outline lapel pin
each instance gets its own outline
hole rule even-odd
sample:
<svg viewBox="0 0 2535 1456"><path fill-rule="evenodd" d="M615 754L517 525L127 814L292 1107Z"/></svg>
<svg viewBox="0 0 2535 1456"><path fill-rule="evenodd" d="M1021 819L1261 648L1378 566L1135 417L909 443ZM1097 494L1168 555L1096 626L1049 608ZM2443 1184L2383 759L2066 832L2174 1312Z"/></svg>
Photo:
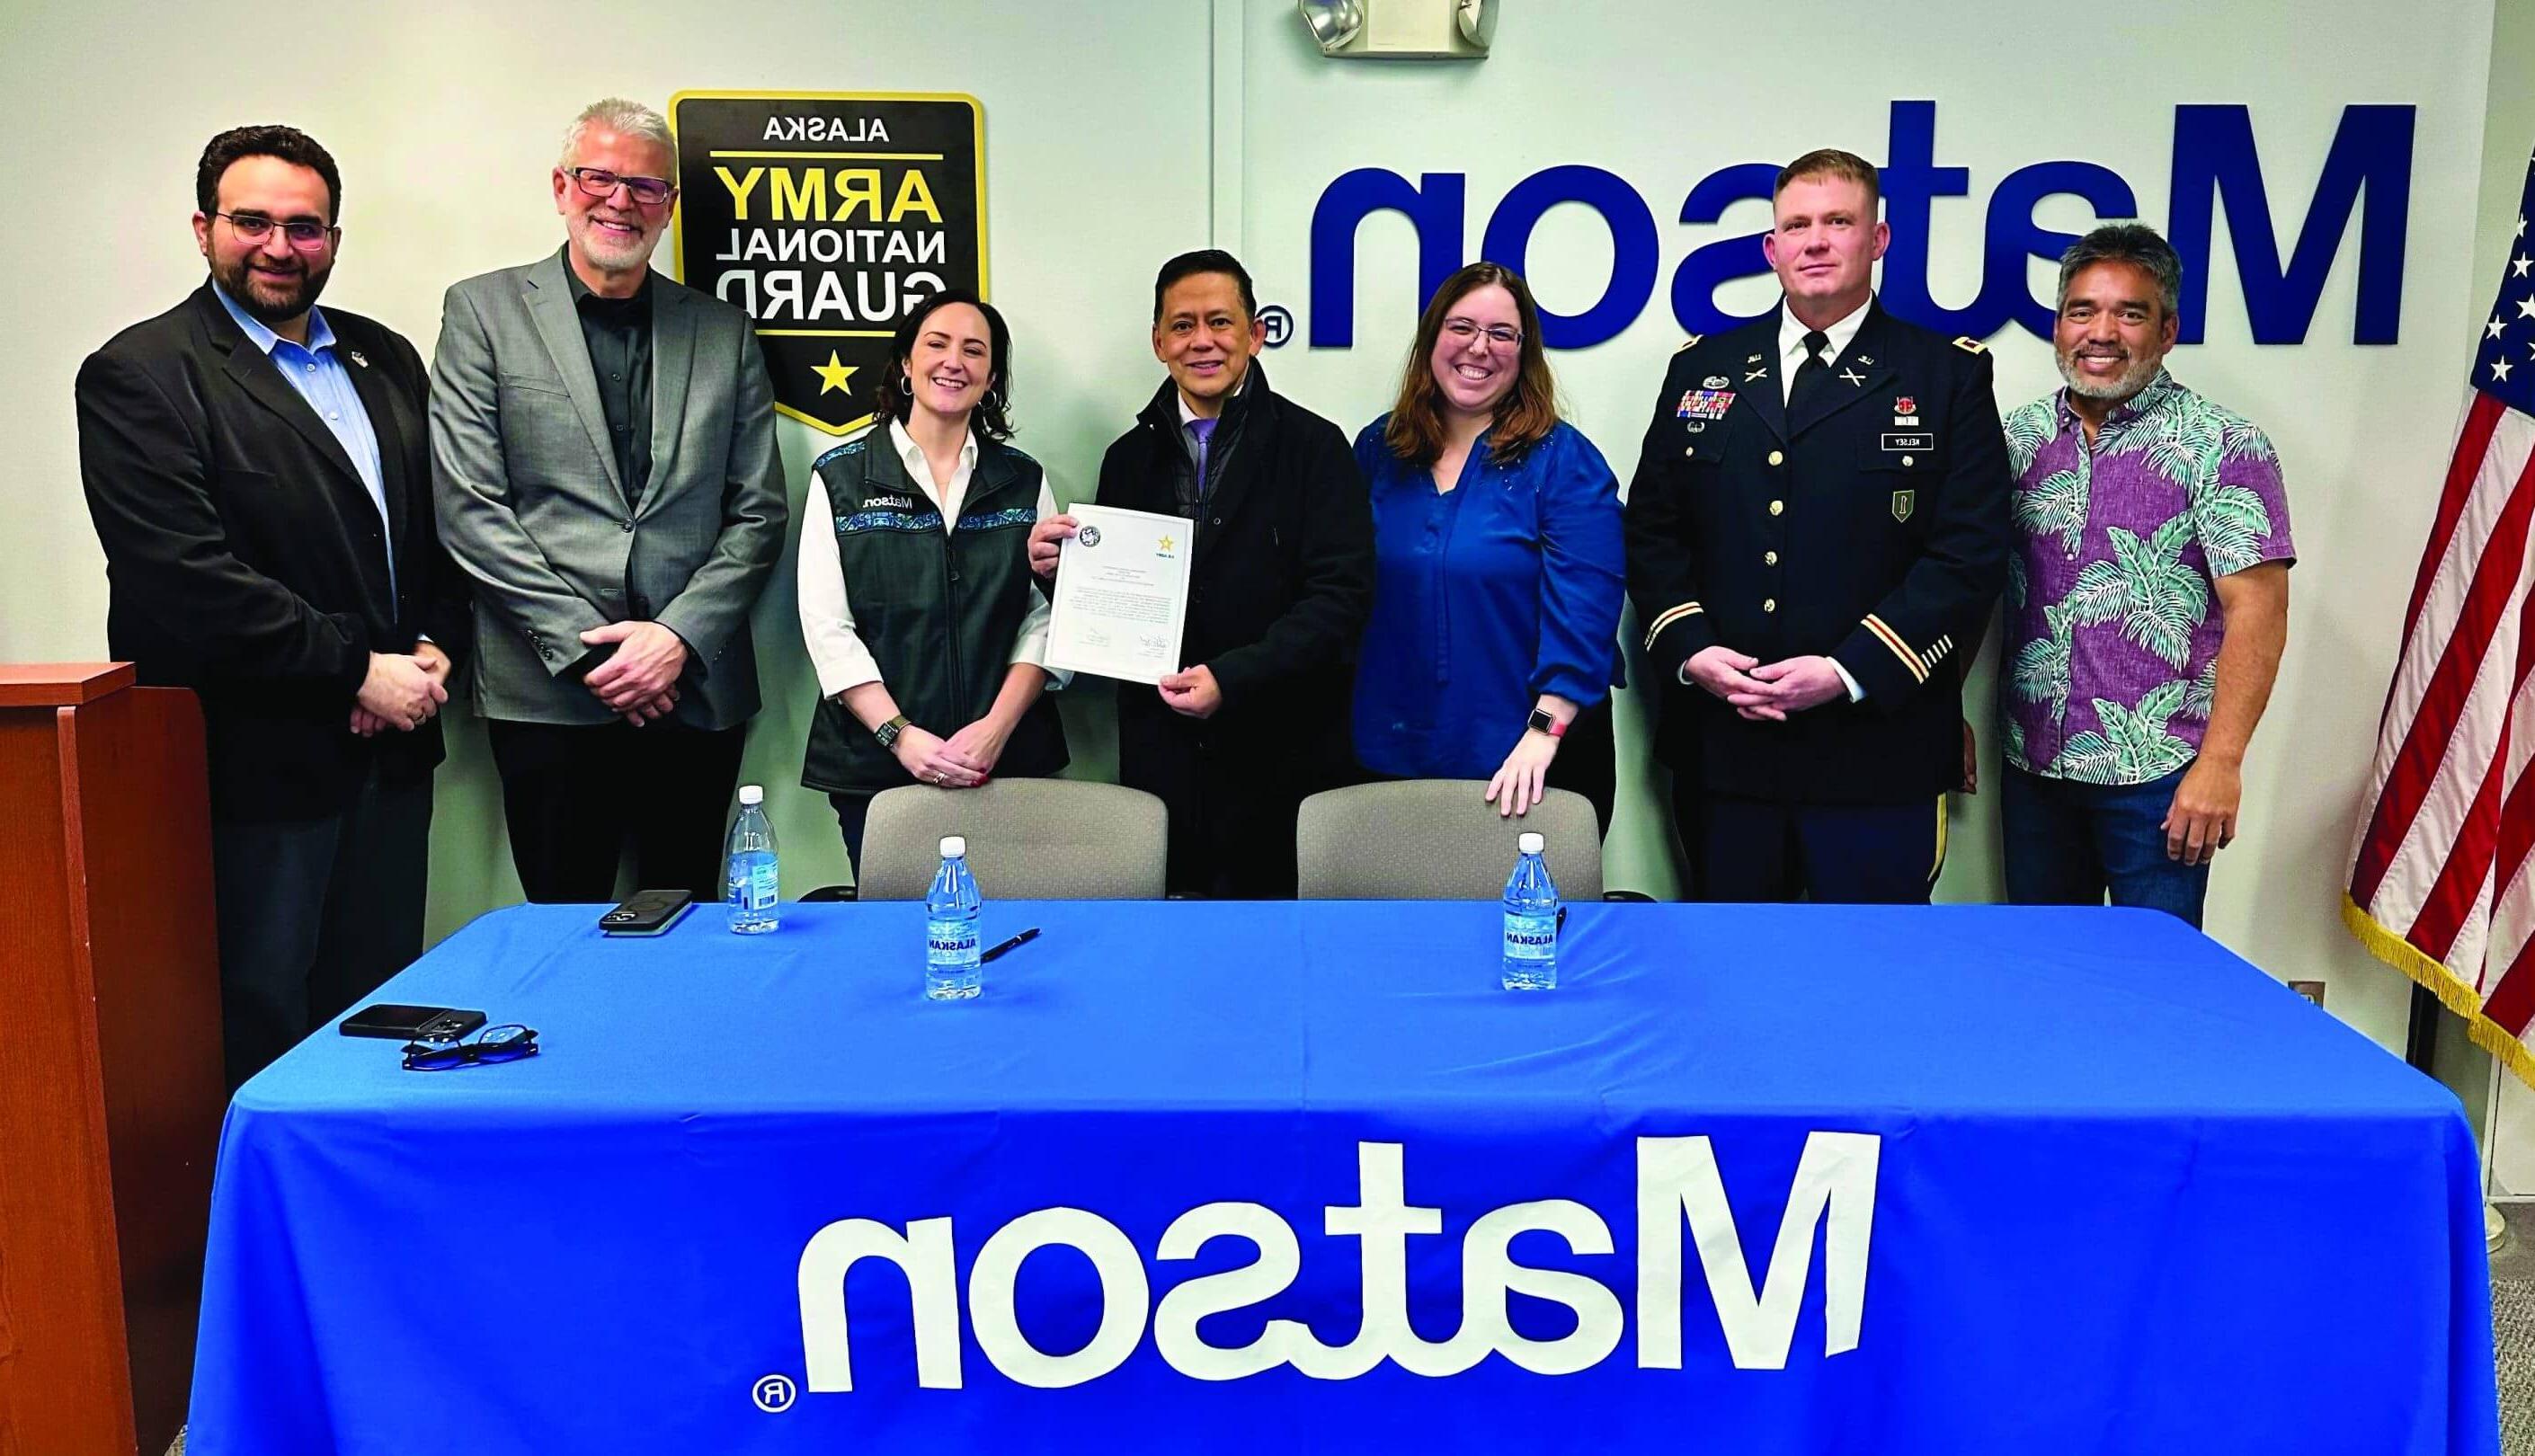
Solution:
<svg viewBox="0 0 2535 1456"><path fill-rule="evenodd" d="M1861 354L1857 356L1857 362L1864 365L1873 366L1875 363L1871 356L1866 356Z"/></svg>
<svg viewBox="0 0 2535 1456"><path fill-rule="evenodd" d="M1767 377L1765 368L1748 371L1745 376L1746 382L1760 380Z"/></svg>
<svg viewBox="0 0 2535 1456"><path fill-rule="evenodd" d="M367 368L367 361L359 350L346 350L347 357L357 366Z"/></svg>
<svg viewBox="0 0 2535 1456"><path fill-rule="evenodd" d="M1842 369L1839 377L1857 387L1863 388L1864 378L1852 370Z"/></svg>

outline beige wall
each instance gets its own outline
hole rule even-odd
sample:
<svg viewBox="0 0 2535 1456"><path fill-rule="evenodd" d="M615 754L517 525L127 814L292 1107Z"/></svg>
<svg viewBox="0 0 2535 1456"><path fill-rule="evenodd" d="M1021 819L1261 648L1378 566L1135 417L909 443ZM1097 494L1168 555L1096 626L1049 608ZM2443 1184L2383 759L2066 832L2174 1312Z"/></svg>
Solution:
<svg viewBox="0 0 2535 1456"><path fill-rule="evenodd" d="M1982 199L2012 166L2067 155L2115 164L2160 223L2175 100L2254 102L2275 215L2295 226L2339 107L2357 100L2420 105L2402 344L2368 350L2348 344L2353 252L2345 248L2307 346L2252 347L2231 277L2213 287L2209 343L2177 356L2178 372L2273 430L2289 461L2301 562L2290 658L2248 772L2248 835L2218 870L2211 931L2274 974L2327 980L2331 1009L2389 1046L2400 1039L2406 987L2344 938L2332 914L2397 620L2450 435L2471 316L2485 304L2517 180L2506 157L2535 140L2535 0L2500 0L2496 52L2488 0L2392 15L2367 0L2319 0L2285 40L2273 11L2136 0L2073 60L2052 60L2055 22L2031 7L1896 16L1860 0L1692 22L1670 0L1509 0L1494 58L1474 66L1331 65L1309 52L1286 0L1107 0L1083 7L734 0L709 7L635 2L597 35L587 7L533 0L411 10L342 7L265 17L112 1L80 9L19 6L0 56L0 89L31 122L30 143L0 155L0 178L32 209L12 220L17 285L0 291L0 421L18 467L0 486L0 661L101 655L103 570L78 493L69 383L80 357L119 327L173 303L202 273L187 235L191 162L207 135L237 122L289 119L333 147L346 174L345 249L328 301L381 317L430 350L447 282L549 251L561 238L543 180L560 127L583 100L616 91L658 102L683 88L969 91L985 101L994 292L1015 323L1021 441L1072 496L1157 377L1142 334L1153 264L1215 233L1245 250L1267 298L1301 309L1308 291L1300 234L1322 185L1356 164L1469 171L1472 247L1505 185L1540 165L1582 160L1623 172L1657 206L1665 279L1691 240L1670 214L1687 184L1721 165L1829 141L1880 156L1890 98L1940 100L1940 160L1974 169L1973 195L1940 214L1937 283L1946 297L1969 291ZM752 736L747 774L769 785L793 894L845 877L825 802L796 787L812 681L793 632L788 561L757 613L770 706ZM1368 224L1357 349L1271 354L1277 383L1351 430L1380 409L1405 330L1404 231ZM481 733L456 733L434 838L434 933L516 896ZM1577 420L1626 473L1649 390L1679 333L1658 300L1620 339L1558 361ZM1544 297L1574 307L1601 249L1592 227L1554 215L1534 241ZM1945 898L1989 898L1998 886L1993 795L1965 804ZM1667 887L1660 817L1641 794L1625 803L1612 848L1612 882ZM2008 404L2052 384L2046 346L2014 334L1993 340ZM1084 772L1106 771L1105 710L1094 692L1068 705ZM822 437L787 421L781 437L795 502ZM1798 89L1785 58L1797 54L1826 80ZM1820 96L1799 126L1786 100Z"/></svg>
<svg viewBox="0 0 2535 1456"><path fill-rule="evenodd" d="M2462 387L2472 247L2489 64L2489 7L2456 3L2392 14L2370 0L2320 0L2302 8L2291 35L2273 8L2133 0L2114 14L2042 6L1910 10L1831 0L1821 6L1739 8L1722 24L1663 4L1508 5L1491 58L1477 66L1329 64L1313 54L1284 6L1252 6L1244 56L1243 244L1269 299L1300 306L1310 199L1348 167L1464 174L1466 238L1475 249L1499 198L1540 168L1581 162L1614 172L1648 203L1658 237L1657 299L1616 339L1554 357L1574 418L1627 475L1666 360L1683 335L1665 303L1673 269L1691 249L1765 225L1765 203L1739 203L1720 227L1676 220L1687 190L1722 166L1832 145L1885 161L1893 100L1935 100L1937 162L1967 169L1968 195L1937 204L1929 251L1933 296L1959 305L1982 287L1983 221L1991 193L2011 170L2050 158L2097 161L2132 183L2146 222L2166 225L2177 102L2242 102L2250 107L2275 229L2296 236L2343 106L2368 101L2417 105L2401 336L2394 346L2352 345L2356 241L2344 241L2303 345L2254 344L2224 222L2212 257L2206 340L2171 356L2176 376L2262 425L2283 453L2298 551L2289 653L2246 769L2244 834L2215 870L2207 914L2212 936L2278 977L2326 982L2326 1006L2386 1046L2401 1046L2410 985L2348 938L2337 915L2364 778L2407 591L2449 448ZM1356 426L1394 389L1415 291L1414 242L1403 218L1386 213L1362 226L1355 347L1272 354L1280 387ZM1573 312L1595 300L1612 268L1611 233L1587 209L1567 206L1541 220L1525 268L1545 306ZM1995 900L2002 882L1995 790L1955 804L1957 833L1938 898ZM1659 809L1642 793L1623 797L1607 859L1611 883L1669 888ZM2057 387L2048 342L2014 329L1990 338L2003 409ZM1997 783L1993 630L1966 698L1983 729L1986 782ZM1775 298L1766 278L1731 283L1720 302L1755 313ZM2042 205L2042 221L2076 232L2092 220L2083 205L2063 197ZM2027 286L2047 300L2055 273L2036 260ZM1820 84L1795 86L1798 55Z"/></svg>
<svg viewBox="0 0 2535 1456"><path fill-rule="evenodd" d="M173 304L203 276L189 234L193 162L207 137L227 125L281 119L308 129L335 152L344 177L344 246L325 302L379 317L432 351L443 289L456 278L535 258L563 241L546 184L563 127L585 101L619 92L661 106L678 90L952 91L984 99L993 291L1013 323L1018 443L1046 462L1061 494L1086 490L1101 448L1129 421L1157 378L1143 325L1158 258L1206 241L1208 10L1180 0L1106 0L1094 7L1026 8L964 0L926 3L637 5L639 20L584 47L588 6L522 0L404 12L361 6L290 14L286 67L274 66L275 42L236 15L118 3L11 20L0 88L40 122L35 145L0 154L0 180L42 209L7 225L44 258L0 298L0 334L22 342L0 370L0 436L17 442L17 468L0 485L0 661L103 656L104 569L80 497L70 384L81 358L119 328ZM744 774L765 784L785 855L786 894L849 879L827 802L797 786L815 682L798 642L790 552L754 615L768 706L752 728ZM453 713L450 762L438 777L430 927L434 938L518 895L481 725ZM786 420L778 428L796 520L811 459L837 441ZM1112 756L1104 730L1078 731L1081 771L1103 773ZM1096 691L1069 708L1078 725L1101 713Z"/></svg>

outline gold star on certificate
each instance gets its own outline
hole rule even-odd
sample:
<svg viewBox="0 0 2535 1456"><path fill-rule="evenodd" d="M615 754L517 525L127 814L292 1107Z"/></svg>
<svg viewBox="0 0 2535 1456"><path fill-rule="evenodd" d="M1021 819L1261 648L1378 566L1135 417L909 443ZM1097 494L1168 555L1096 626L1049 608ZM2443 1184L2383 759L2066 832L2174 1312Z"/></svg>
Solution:
<svg viewBox="0 0 2535 1456"><path fill-rule="evenodd" d="M851 375L857 371L858 366L842 366L838 352L832 350L829 360L823 365L814 365L813 370L822 379L821 395L832 391L850 394L849 383Z"/></svg>
<svg viewBox="0 0 2535 1456"><path fill-rule="evenodd" d="M1166 553L1173 549L1173 539L1166 535L1158 538L1156 543L1159 550Z"/></svg>

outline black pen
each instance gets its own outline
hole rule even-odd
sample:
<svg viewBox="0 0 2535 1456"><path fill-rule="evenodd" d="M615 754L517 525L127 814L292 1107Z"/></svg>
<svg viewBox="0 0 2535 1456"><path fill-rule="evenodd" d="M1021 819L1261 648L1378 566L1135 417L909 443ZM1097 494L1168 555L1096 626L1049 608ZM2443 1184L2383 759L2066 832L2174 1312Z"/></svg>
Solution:
<svg viewBox="0 0 2535 1456"><path fill-rule="evenodd" d="M1031 927L989 948L981 954L980 963L991 962L1011 950L1036 938L1040 933L1040 928Z"/></svg>

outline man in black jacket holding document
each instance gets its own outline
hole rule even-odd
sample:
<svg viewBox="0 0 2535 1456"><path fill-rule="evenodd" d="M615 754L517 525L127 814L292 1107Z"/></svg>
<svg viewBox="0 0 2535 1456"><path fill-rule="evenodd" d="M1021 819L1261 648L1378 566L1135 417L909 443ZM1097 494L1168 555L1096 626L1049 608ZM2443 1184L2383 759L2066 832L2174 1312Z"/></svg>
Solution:
<svg viewBox="0 0 2535 1456"><path fill-rule="evenodd" d="M1290 898L1296 891L1295 819L1302 798L1351 776L1347 712L1357 641L1370 610L1375 570L1367 491L1344 435L1333 425L1272 393L1255 357L1265 342L1250 276L1228 253L1209 249L1173 258L1156 276L1153 350L1171 375L1131 429L1106 451L1093 500L1097 505L1189 517L1195 546L1180 669L1151 690L1129 684L1118 697L1120 780L1163 799L1169 812L1168 885L1172 892L1226 898ZM1060 515L1040 522L1031 535L1031 567L1051 576L1074 518Z"/></svg>

